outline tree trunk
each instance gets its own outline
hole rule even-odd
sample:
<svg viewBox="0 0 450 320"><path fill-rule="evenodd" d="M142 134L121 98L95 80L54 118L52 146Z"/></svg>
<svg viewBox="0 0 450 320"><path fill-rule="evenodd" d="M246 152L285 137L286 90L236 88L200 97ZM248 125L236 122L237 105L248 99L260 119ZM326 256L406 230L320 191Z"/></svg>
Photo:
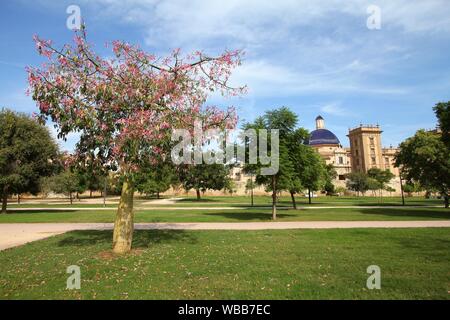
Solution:
<svg viewBox="0 0 450 320"><path fill-rule="evenodd" d="M447 192L446 191L443 195L444 199L444 204L445 208L449 208L449 196Z"/></svg>
<svg viewBox="0 0 450 320"><path fill-rule="evenodd" d="M401 175L401 172L400 174L400 186L402 201L402 205L405 206L405 200L403 187L403 183Z"/></svg>
<svg viewBox="0 0 450 320"><path fill-rule="evenodd" d="M72 193L70 191L69 196L71 206L73 203Z"/></svg>
<svg viewBox="0 0 450 320"><path fill-rule="evenodd" d="M253 178L253 174L252 172L250 176L251 186L251 205L253 208L254 204L254 189Z"/></svg>
<svg viewBox="0 0 450 320"><path fill-rule="evenodd" d="M308 198L309 204L312 204L311 194L311 190L312 189L308 188Z"/></svg>
<svg viewBox="0 0 450 320"><path fill-rule="evenodd" d="M124 180L121 196L115 222L113 238L113 252L119 254L123 254L128 253L131 249L134 227L133 199L134 193L134 186L131 177L127 175Z"/></svg>
<svg viewBox="0 0 450 320"><path fill-rule="evenodd" d="M92 198L93 191L91 189L90 191L90 196L88 197Z"/></svg>
<svg viewBox="0 0 450 320"><path fill-rule="evenodd" d="M103 206L106 207L106 203L107 189L107 181L105 177L104 187L103 196Z"/></svg>
<svg viewBox="0 0 450 320"><path fill-rule="evenodd" d="M8 188L6 186L3 188L2 199L2 207L1 214L6 214L7 212L7 208L8 192Z"/></svg>
<svg viewBox="0 0 450 320"><path fill-rule="evenodd" d="M293 206L294 209L298 209L297 208L295 197L294 192L290 192Z"/></svg>
<svg viewBox="0 0 450 320"><path fill-rule="evenodd" d="M20 194L18 194L17 197L18 204L21 204L21 201Z"/></svg>
<svg viewBox="0 0 450 320"><path fill-rule="evenodd" d="M277 198L276 189L277 185L276 184L276 177L274 176L272 176L272 219L275 220L277 219L277 206L276 208L277 202Z"/></svg>
<svg viewBox="0 0 450 320"><path fill-rule="evenodd" d="M201 196L200 191L201 190L197 189L196 190L197 201L200 201L201 200Z"/></svg>
<svg viewBox="0 0 450 320"><path fill-rule="evenodd" d="M161 193L157 192L157 199L160 199L160 194Z"/></svg>

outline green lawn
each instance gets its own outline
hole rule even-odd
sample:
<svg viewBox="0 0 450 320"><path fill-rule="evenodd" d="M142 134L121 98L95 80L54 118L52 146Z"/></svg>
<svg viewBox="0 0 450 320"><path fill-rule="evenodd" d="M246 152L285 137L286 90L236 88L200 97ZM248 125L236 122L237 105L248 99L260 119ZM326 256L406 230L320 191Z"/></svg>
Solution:
<svg viewBox="0 0 450 320"><path fill-rule="evenodd" d="M351 205L358 206L402 206L401 197L385 197L381 200L377 197L330 197L323 196L312 199L312 206L347 206ZM250 206L251 202L250 196L206 196L199 201L194 197L180 197L182 200L176 202L176 206ZM422 206L426 206L443 205L443 201L438 199L426 199L423 197L411 197L405 199L407 205ZM255 196L254 200L255 206L270 206L272 202L271 196ZM279 198L279 205L290 207L292 206L291 197L283 196ZM296 201L299 206L310 206L306 197L296 196ZM140 199L137 203L142 203Z"/></svg>
<svg viewBox="0 0 450 320"><path fill-rule="evenodd" d="M328 220L333 221L354 220L432 220L437 219L446 220L450 219L450 210L442 208L369 208L365 207L355 208L341 208L337 207L332 209L326 209L278 210L278 221L323 221ZM271 221L271 209L253 208L255 209L213 210L152 210L136 211L135 222L234 222ZM114 222L115 210L97 210L89 211L80 209L75 211L68 210L48 211L37 211L33 210L21 211L11 211L6 215L0 215L0 223L27 223L52 222L56 223L71 222Z"/></svg>
<svg viewBox="0 0 450 320"><path fill-rule="evenodd" d="M306 206L401 206L401 197L384 197L382 201L376 197L327 197L323 196L312 199L312 204L310 205L307 198L298 196L296 198L299 207ZM171 206L184 207L221 207L225 206L242 207L247 207L251 204L249 196L210 196L204 197L199 201L192 197L187 197L180 196L183 200L177 201L174 205L146 204L146 206L163 207ZM31 204L24 201L20 205L13 203L9 204L9 208L18 208L16 207L29 208L37 207L44 208L58 208L62 207L83 208L88 207L99 208L104 206L101 204L95 204L77 203L75 200L73 206L68 202L64 204L55 204L50 202L46 204ZM421 197L406 198L406 204L413 206L443 206L442 200L436 199L426 199ZM255 206L270 206L272 200L270 196L255 196ZM292 207L291 197L280 197L279 204L280 207ZM135 202L136 207L155 199L144 199L140 197L136 197ZM117 204L108 204L107 207L112 208L117 207Z"/></svg>
<svg viewBox="0 0 450 320"><path fill-rule="evenodd" d="M0 252L0 299L7 299L353 299L450 299L450 229L446 228L420 229L285 230L279 231L139 231L135 233L134 244L135 251L130 255L121 257L111 256L110 251L112 233L104 231L78 231L36 242L21 247ZM66 291L66 267L77 264L81 269L81 291ZM366 290L367 270L368 265L378 265L381 269L381 290Z"/></svg>

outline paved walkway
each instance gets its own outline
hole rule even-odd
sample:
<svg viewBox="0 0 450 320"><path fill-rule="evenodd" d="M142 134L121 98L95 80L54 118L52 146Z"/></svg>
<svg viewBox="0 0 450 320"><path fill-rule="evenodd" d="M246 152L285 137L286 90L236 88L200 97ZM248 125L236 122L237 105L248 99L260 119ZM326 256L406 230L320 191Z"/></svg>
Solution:
<svg viewBox="0 0 450 320"><path fill-rule="evenodd" d="M257 209L271 209L271 206L257 206L253 207L249 206L225 206L219 207L197 206L191 206L180 207L172 206L168 207L150 206L145 206L139 205L135 207L135 211L156 210L234 210ZM86 211L114 211L118 208L114 207L55 207L47 208L46 207L9 207L8 211L12 212L17 211ZM363 209L390 209L413 208L442 208L442 206L435 205L423 206L358 206L351 205L347 206L299 206L297 210L310 209L350 209L354 208ZM281 207L277 207L278 210L283 210L292 209L292 207L283 206Z"/></svg>
<svg viewBox="0 0 450 320"><path fill-rule="evenodd" d="M134 225L137 230L226 230L269 230L292 229L332 229L341 228L345 229L350 228L410 228L450 227L450 220L440 220L438 221L315 221L293 222L251 222L229 223L138 223ZM76 230L112 230L113 224L107 223L27 223L25 224L0 224L0 250L19 246L34 241Z"/></svg>

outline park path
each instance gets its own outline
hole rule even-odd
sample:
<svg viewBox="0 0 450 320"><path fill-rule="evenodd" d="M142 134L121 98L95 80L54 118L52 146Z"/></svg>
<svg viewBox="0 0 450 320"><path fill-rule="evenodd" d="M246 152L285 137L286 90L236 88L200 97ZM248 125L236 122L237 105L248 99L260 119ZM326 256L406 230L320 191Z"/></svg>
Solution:
<svg viewBox="0 0 450 320"><path fill-rule="evenodd" d="M361 228L421 228L444 227L450 227L450 220L442 220L440 221L313 221L291 222L264 222L196 223L135 223L135 230L272 230L295 229L338 229ZM112 223L24 223L20 224L0 224L0 251L25 244L34 241L76 230L110 230L114 227Z"/></svg>
<svg viewBox="0 0 450 320"><path fill-rule="evenodd" d="M164 207L154 206L143 206L142 204L135 207L135 211L158 210L234 210L257 209L271 209L271 206L257 206L253 207L249 206L243 206L235 205L210 207L206 206L187 206L183 207L171 206ZM36 206L38 207L9 207L8 211L14 212L27 211L114 211L118 208L112 207L54 207L48 208ZM365 209L382 209L417 208L442 208L442 206L437 205L397 206L365 206L350 205L346 206L299 206L297 210L310 209L350 209L354 208ZM283 206L285 207L278 207L279 210L293 209L290 207Z"/></svg>

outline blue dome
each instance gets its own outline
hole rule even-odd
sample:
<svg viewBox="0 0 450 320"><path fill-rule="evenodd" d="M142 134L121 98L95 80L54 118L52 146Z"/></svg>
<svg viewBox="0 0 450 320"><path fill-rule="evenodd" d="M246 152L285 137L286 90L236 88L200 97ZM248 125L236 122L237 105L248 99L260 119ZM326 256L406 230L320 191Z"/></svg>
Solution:
<svg viewBox="0 0 450 320"><path fill-rule="evenodd" d="M330 131L326 129L318 129L311 132L309 140L307 144L312 145L339 145L340 143L339 139L337 138L335 134Z"/></svg>

